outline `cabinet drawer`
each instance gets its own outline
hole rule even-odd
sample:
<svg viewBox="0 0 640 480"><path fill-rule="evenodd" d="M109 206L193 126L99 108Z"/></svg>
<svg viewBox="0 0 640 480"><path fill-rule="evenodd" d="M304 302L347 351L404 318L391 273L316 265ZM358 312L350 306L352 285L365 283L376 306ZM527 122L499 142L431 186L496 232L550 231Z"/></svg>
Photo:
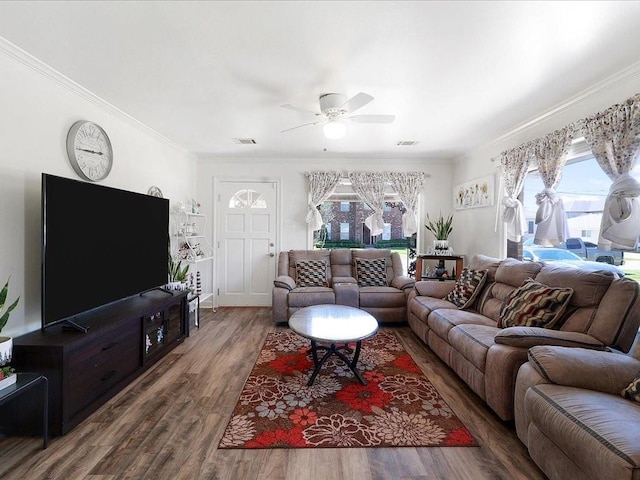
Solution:
<svg viewBox="0 0 640 480"><path fill-rule="evenodd" d="M90 357L82 356L82 362L70 363L66 381L68 386L67 411L70 417L77 413L88 404L101 396L113 386L136 371L140 365L139 335L129 335L107 343L102 343L106 347L93 349L94 355Z"/></svg>

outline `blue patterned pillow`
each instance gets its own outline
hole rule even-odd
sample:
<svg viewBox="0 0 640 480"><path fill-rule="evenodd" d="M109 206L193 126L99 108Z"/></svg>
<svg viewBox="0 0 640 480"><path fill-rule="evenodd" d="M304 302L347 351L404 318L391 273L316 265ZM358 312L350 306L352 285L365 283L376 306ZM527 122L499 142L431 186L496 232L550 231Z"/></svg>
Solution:
<svg viewBox="0 0 640 480"><path fill-rule="evenodd" d="M327 264L325 260L301 260L296 262L296 287L328 286L326 271L326 266Z"/></svg>
<svg viewBox="0 0 640 480"><path fill-rule="evenodd" d="M357 258L355 259L356 267L356 275L358 286L387 286L386 267L386 262L385 258L369 259Z"/></svg>

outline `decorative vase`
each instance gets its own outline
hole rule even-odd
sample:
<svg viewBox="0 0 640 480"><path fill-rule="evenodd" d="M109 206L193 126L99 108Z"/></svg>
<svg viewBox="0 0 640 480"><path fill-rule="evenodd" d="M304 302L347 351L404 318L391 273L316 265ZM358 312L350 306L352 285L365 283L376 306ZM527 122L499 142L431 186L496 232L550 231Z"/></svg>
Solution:
<svg viewBox="0 0 640 480"><path fill-rule="evenodd" d="M12 357L13 337L0 337L0 367L10 364Z"/></svg>
<svg viewBox="0 0 640 480"><path fill-rule="evenodd" d="M434 240L434 249L439 250L448 250L449 246L448 245L448 240Z"/></svg>

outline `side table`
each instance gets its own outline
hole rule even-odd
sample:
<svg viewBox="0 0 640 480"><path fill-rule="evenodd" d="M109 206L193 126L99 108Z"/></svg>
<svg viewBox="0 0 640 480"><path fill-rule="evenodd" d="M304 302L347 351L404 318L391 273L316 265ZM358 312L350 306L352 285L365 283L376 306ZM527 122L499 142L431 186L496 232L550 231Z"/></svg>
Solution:
<svg viewBox="0 0 640 480"><path fill-rule="evenodd" d="M48 381L46 377L37 373L16 373L17 378L15 383L5 388L0 390L0 407L14 398L34 390L40 386L42 402L42 423L43 449L48 448Z"/></svg>
<svg viewBox="0 0 640 480"><path fill-rule="evenodd" d="M187 303L191 305L191 302L196 301L195 313L194 317L194 326L199 329L200 309L200 294L194 293L190 293L187 297ZM191 313L190 306L187 310L187 322L190 322Z"/></svg>
<svg viewBox="0 0 640 480"><path fill-rule="evenodd" d="M416 281L428 278L423 276L423 260L432 260L455 261L455 279L458 279L462 272L463 268L464 255L438 255L418 254L416 258ZM429 279L435 279L434 277Z"/></svg>

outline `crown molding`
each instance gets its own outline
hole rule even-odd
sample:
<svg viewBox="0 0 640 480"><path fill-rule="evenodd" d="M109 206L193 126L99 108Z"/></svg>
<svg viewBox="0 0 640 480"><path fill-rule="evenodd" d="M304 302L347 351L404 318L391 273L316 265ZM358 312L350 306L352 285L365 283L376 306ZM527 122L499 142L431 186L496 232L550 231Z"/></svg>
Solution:
<svg viewBox="0 0 640 480"><path fill-rule="evenodd" d="M11 59L27 67L48 80L65 88L83 99L97 106L125 122L129 123L139 129L170 147L191 156L191 152L184 147L174 142L166 137L100 97L56 70L6 39L0 36L0 52Z"/></svg>
<svg viewBox="0 0 640 480"><path fill-rule="evenodd" d="M519 125L489 142L484 146L489 146L498 144L527 130L541 123L564 113L579 104L597 96L609 89L640 79L640 62L637 62L610 76L547 110L541 114Z"/></svg>

